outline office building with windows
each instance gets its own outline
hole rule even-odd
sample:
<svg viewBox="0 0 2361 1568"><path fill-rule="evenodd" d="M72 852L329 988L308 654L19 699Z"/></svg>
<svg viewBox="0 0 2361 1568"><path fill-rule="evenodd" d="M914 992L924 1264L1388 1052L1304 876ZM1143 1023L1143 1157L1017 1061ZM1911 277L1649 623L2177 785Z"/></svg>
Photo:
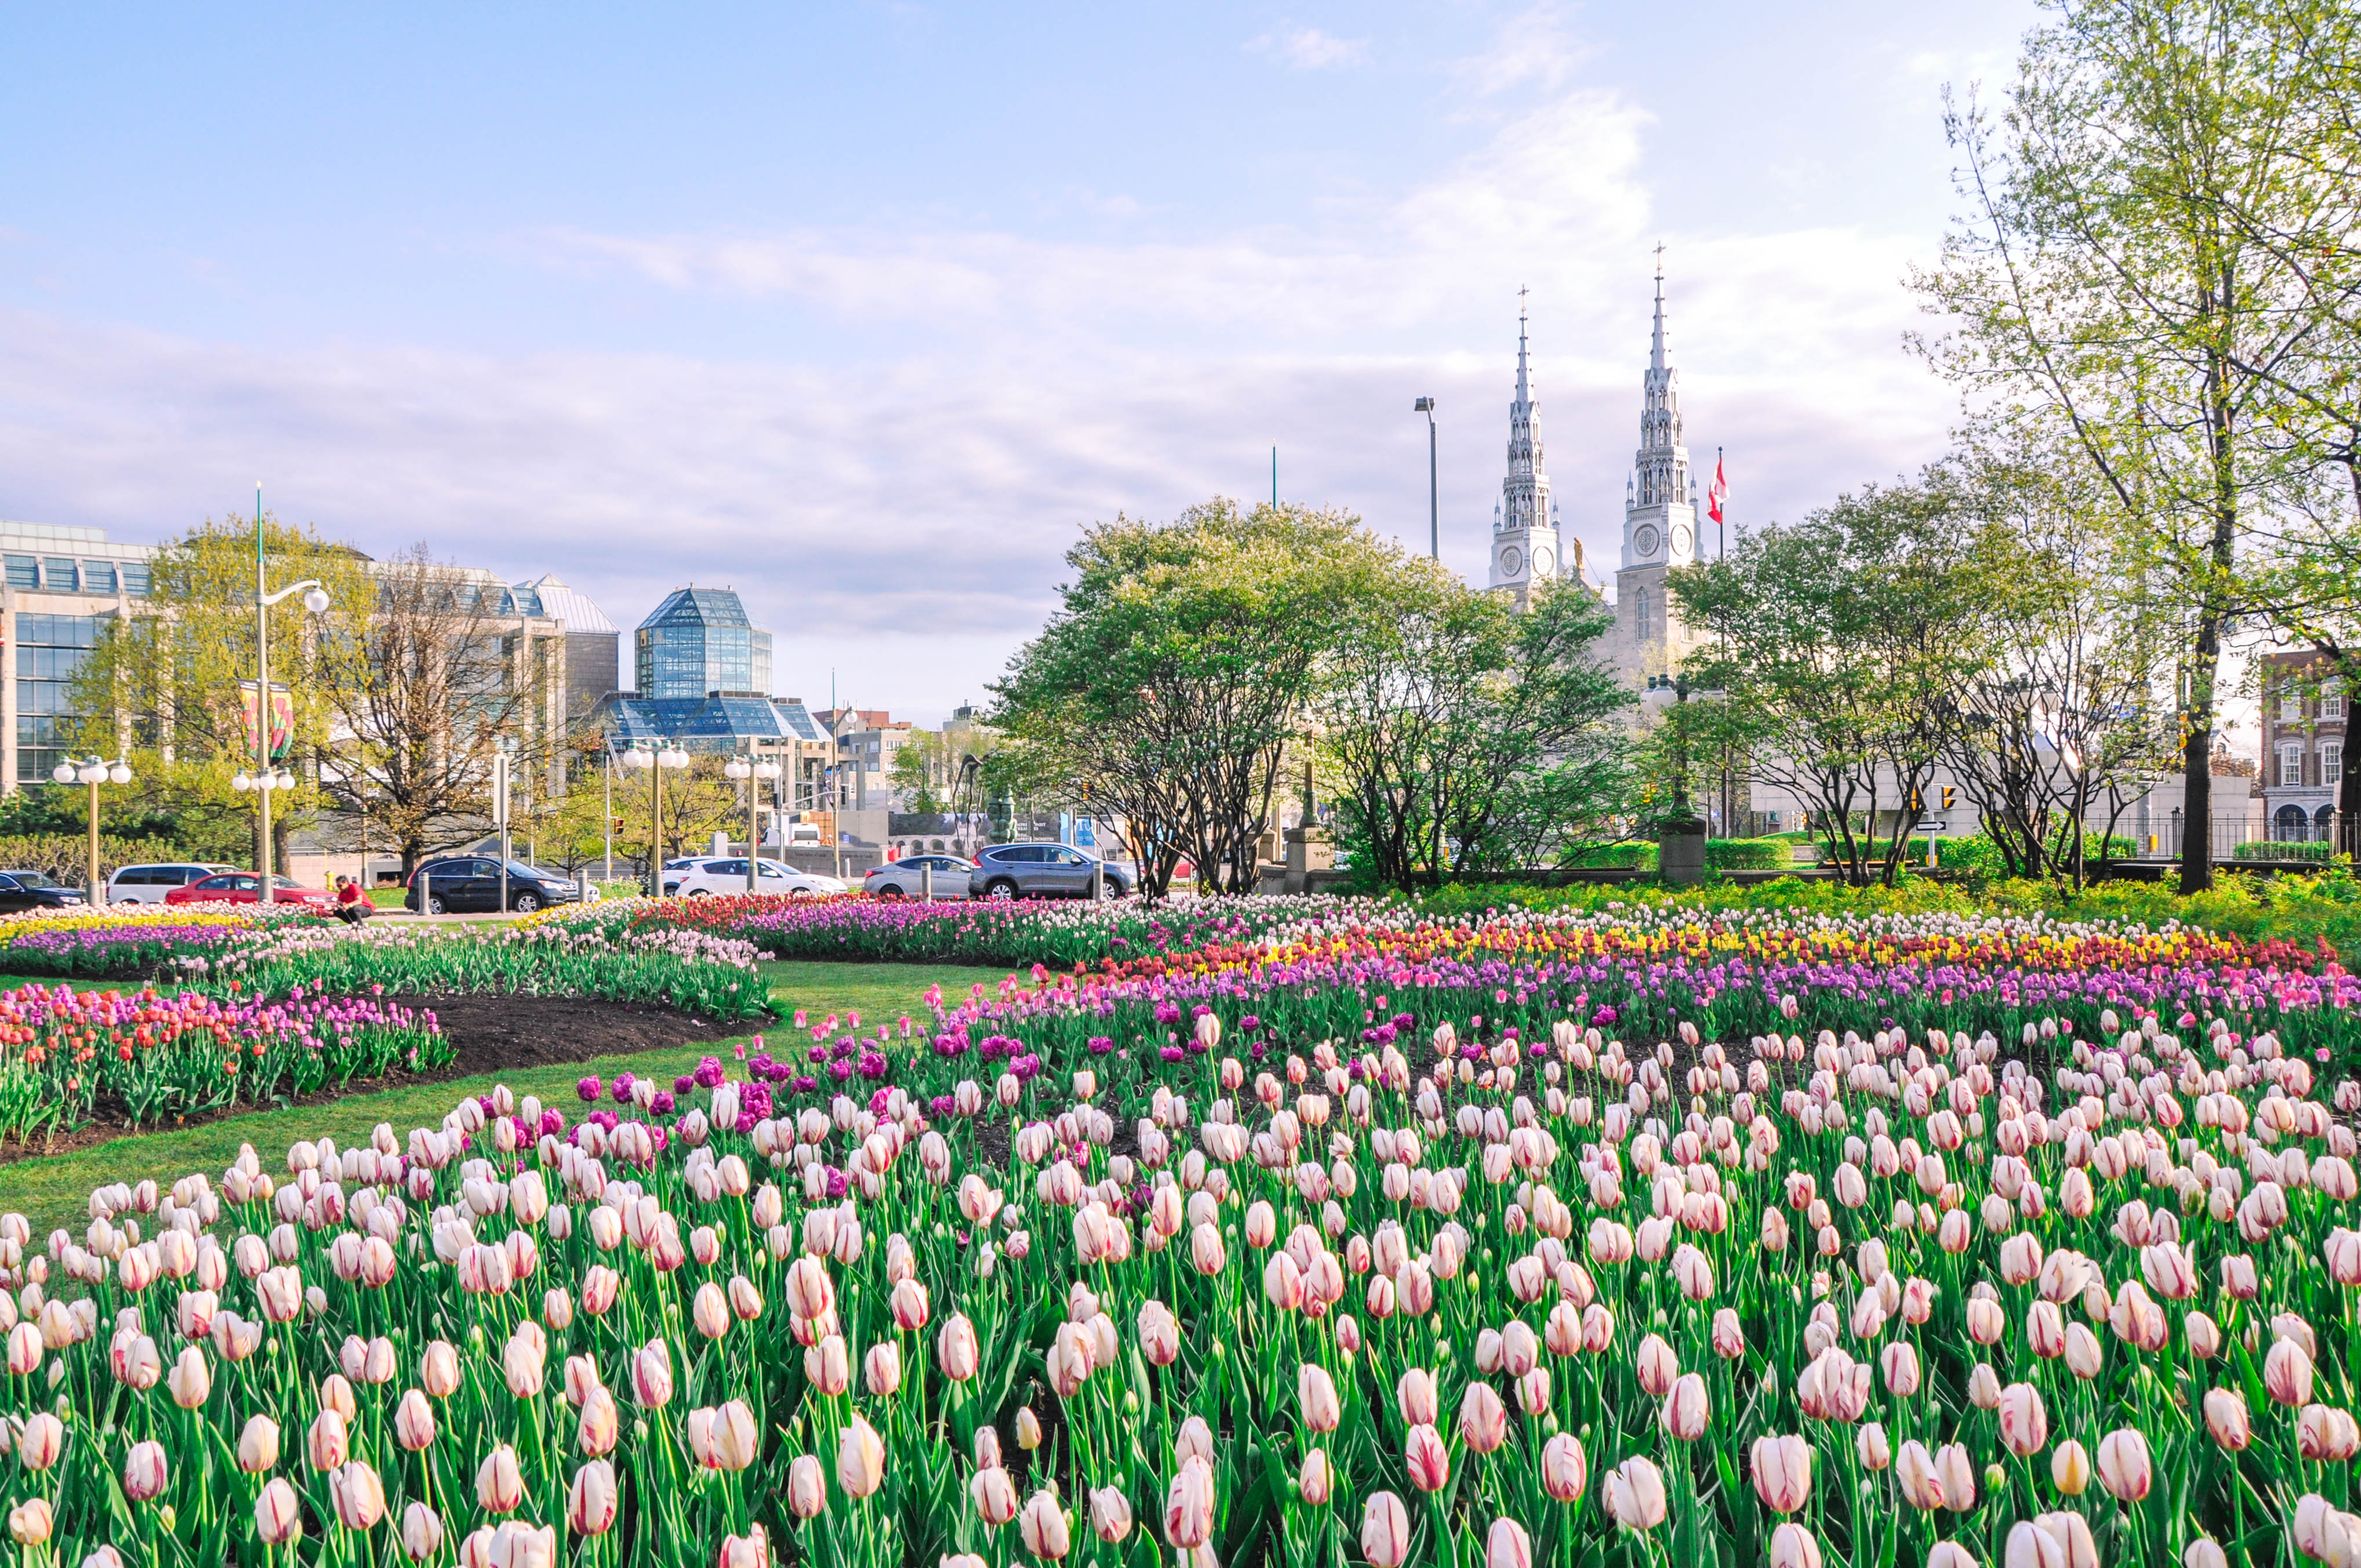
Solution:
<svg viewBox="0 0 2361 1568"><path fill-rule="evenodd" d="M63 754L74 718L72 687L79 667L110 622L146 611L157 547L112 542L103 529L0 521L0 793L12 793L26 784L45 783ZM547 682L551 698L533 715L533 727L564 729L583 722L619 674L620 633L592 602L552 576L511 586L484 568L450 568L453 589L482 617L478 630L493 640L518 679Z"/></svg>
<svg viewBox="0 0 2361 1568"><path fill-rule="evenodd" d="M2281 842L2327 841L2333 835L2346 733L2348 696L2321 655L2305 650L2269 653L2258 660L2264 739L2260 758L2268 838Z"/></svg>
<svg viewBox="0 0 2361 1568"><path fill-rule="evenodd" d="M753 628L739 596L730 590L690 587L675 590L637 629L634 646L636 691L641 697L660 700L698 698L713 694L768 696L773 684L771 632Z"/></svg>
<svg viewBox="0 0 2361 1568"><path fill-rule="evenodd" d="M102 529L0 521L0 793L12 793L26 783L45 783L62 755L72 714L71 685L79 667L107 620L133 613L148 590L150 547L111 543Z"/></svg>

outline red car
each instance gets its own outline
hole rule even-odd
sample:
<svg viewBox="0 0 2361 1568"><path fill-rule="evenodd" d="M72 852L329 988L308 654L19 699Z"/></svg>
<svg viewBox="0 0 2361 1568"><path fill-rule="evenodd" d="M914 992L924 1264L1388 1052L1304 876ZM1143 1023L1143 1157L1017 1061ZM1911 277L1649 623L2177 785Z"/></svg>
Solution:
<svg viewBox="0 0 2361 1568"><path fill-rule="evenodd" d="M164 902L169 905L208 902L258 903L259 879L256 873L242 872L224 872L167 892ZM315 905L324 910L333 907L332 896L324 891L298 887L284 878L273 876L272 903Z"/></svg>

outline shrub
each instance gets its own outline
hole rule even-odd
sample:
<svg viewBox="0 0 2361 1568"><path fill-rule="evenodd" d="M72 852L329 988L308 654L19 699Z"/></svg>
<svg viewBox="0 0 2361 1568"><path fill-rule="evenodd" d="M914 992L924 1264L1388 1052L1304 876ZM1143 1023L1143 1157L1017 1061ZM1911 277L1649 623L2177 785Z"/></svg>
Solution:
<svg viewBox="0 0 2361 1568"><path fill-rule="evenodd" d="M2261 840L2238 844L2233 850L2233 859L2258 861L2296 861L2327 863L2335 859L2334 846L2326 841Z"/></svg>
<svg viewBox="0 0 2361 1568"><path fill-rule="evenodd" d="M1712 870L1782 870L1794 864L1793 845L1783 838L1708 839L1706 847L1706 864Z"/></svg>

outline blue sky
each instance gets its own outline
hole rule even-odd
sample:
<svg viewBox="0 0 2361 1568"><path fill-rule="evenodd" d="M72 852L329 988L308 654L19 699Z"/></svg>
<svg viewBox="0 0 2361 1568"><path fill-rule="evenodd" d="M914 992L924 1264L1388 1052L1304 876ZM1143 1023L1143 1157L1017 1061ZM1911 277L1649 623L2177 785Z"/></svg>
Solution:
<svg viewBox="0 0 2361 1568"><path fill-rule="evenodd" d="M1663 240L1692 455L1727 445L1739 517L1784 518L1939 452L1954 400L1901 346L1917 318L1903 274L1933 255L1952 202L1937 95L1944 82L2005 82L2028 5L1899 7L1844 2L1806 7L1400 5L206 8L0 6L12 83L0 101L0 514L155 540L251 496L379 554L415 543L516 578L555 570L630 626L679 583L733 584L778 635L781 692L846 699L934 719L989 681L1050 605L1063 552L1083 521L1264 490L1274 443L1286 497L1349 507L1382 529L1425 539L1425 434L1411 398L1440 399L1445 560L1477 575L1503 466L1519 286L1530 285L1546 455L1565 522L1610 570L1645 355L1652 247Z"/></svg>

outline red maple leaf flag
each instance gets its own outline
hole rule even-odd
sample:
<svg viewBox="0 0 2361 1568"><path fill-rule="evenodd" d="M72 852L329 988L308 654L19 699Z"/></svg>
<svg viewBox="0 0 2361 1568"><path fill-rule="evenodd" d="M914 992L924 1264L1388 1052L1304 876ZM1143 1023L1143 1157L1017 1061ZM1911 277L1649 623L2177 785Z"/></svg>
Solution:
<svg viewBox="0 0 2361 1568"><path fill-rule="evenodd" d="M1719 525L1725 521L1724 504L1729 492L1721 456L1718 450L1716 474L1708 491L1708 517Z"/></svg>

